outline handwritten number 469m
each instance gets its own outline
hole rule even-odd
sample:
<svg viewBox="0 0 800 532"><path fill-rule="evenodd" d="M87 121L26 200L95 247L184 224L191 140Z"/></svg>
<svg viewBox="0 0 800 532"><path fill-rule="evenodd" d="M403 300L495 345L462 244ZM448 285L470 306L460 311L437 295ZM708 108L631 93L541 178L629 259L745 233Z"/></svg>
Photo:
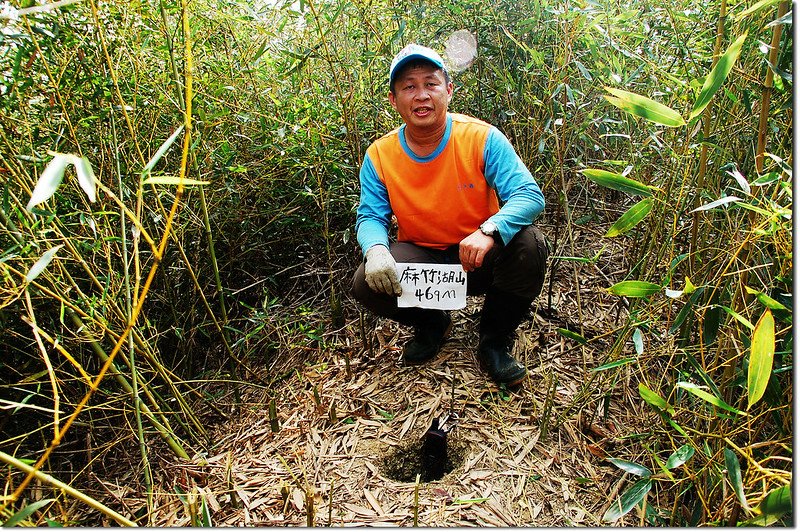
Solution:
<svg viewBox="0 0 800 532"><path fill-rule="evenodd" d="M455 289L445 290L440 290L429 287L424 290L420 289L416 289L414 296L421 302L426 301L441 301L451 299L455 299L457 296Z"/></svg>

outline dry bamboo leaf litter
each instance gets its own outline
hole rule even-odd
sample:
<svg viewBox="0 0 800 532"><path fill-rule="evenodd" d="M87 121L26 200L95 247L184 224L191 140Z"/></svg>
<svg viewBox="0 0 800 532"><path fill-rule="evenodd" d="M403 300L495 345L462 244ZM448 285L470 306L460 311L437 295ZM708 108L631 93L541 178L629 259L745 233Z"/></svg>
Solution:
<svg viewBox="0 0 800 532"><path fill-rule="evenodd" d="M385 475L382 462L389 452L420 438L432 419L452 406L451 381L456 380L454 405L462 420L455 432L464 447L462 461L441 480L420 484L418 513L421 526L597 526L597 518L611 502L608 497L621 480L618 472L587 451L587 444L597 444L601 432L595 399L588 410L578 404L577 413L592 412L592 424L576 423L570 415L561 426L552 427L556 416L580 400L591 368L603 362L602 342L582 349L556 333L557 326L580 331L574 293L564 287L569 282L556 278L552 300L565 320L547 319L538 314L520 328L516 351L529 365L530 376L520 390L507 394L486 380L476 363L478 301L471 300L472 312L455 313L456 327L441 356L426 366L409 368L400 365L401 348L410 333L392 322L379 320L375 331L374 356L351 354L351 378L338 352L321 364L305 366L284 380L274 392L281 430L273 434L266 411L271 397L263 390L243 387L245 408L238 418L214 428L216 445L206 461L204 490L216 525L306 526L306 483L314 492L315 526L332 526L411 526L414 513L414 483L397 481ZM583 308L593 303L599 311L584 317L584 331L613 330L612 298L586 284L581 295ZM155 525L188 523L182 507L168 498L179 472L171 469L161 476L163 499L153 516ZM608 408L617 430L607 429L610 440L641 420L628 420L620 413L625 401L635 402L635 397L613 397ZM554 376L558 377L548 435L542 439L539 428L548 390ZM347 340L358 351L361 341L355 335ZM575 483L577 476L592 479L587 485ZM281 486L289 486L288 499L281 496ZM315 386L322 404L317 406L313 393ZM297 361L297 353L287 353L285 359ZM328 417L331 406L335 406L336 420ZM230 496L242 502L236 508Z"/></svg>

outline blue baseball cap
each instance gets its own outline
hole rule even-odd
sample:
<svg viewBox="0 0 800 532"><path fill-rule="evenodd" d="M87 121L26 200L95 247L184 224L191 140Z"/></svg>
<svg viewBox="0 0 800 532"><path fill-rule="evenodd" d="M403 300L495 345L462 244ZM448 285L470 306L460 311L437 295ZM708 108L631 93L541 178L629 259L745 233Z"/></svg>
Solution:
<svg viewBox="0 0 800 532"><path fill-rule="evenodd" d="M390 68L390 86L392 85L398 72L410 61L416 59L421 59L429 61L437 67L446 70L443 59L438 53L431 49L423 46L411 43L404 48L393 58Z"/></svg>

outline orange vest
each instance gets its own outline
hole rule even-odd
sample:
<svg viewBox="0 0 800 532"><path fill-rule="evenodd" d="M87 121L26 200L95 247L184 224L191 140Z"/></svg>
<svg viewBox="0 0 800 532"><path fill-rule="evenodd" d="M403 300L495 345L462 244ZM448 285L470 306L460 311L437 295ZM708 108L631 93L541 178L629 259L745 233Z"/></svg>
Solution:
<svg viewBox="0 0 800 532"><path fill-rule="evenodd" d="M386 186L392 210L398 221L398 241L412 242L421 246L443 249L455 244L478 229L480 225L499 210L499 202L495 191L489 187L484 176L484 148L491 126L483 121L460 114L450 114L452 122L449 138L443 149L432 159L421 161L412 159L404 150L399 138L399 128L379 139L368 148L367 153L381 182Z"/></svg>

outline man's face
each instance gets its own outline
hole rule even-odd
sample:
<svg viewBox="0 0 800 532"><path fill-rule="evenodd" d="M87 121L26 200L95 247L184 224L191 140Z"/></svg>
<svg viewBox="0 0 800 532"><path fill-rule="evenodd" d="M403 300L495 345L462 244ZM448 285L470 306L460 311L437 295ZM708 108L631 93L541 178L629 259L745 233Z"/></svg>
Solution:
<svg viewBox="0 0 800 532"><path fill-rule="evenodd" d="M394 86L394 93L389 92L389 100L391 104L409 127L421 128L425 129L438 127L445 123L447 109L453 92L453 84L447 82L441 69L436 68L432 63L405 69L397 76Z"/></svg>

